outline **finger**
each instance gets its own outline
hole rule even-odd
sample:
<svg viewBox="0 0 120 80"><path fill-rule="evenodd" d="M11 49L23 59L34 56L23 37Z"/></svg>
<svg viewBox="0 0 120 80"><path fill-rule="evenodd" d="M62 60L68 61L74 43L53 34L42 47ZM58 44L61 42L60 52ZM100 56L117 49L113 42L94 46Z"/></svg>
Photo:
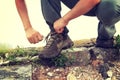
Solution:
<svg viewBox="0 0 120 80"><path fill-rule="evenodd" d="M28 40L31 44L35 42L34 41L32 38L28 38Z"/></svg>
<svg viewBox="0 0 120 80"><path fill-rule="evenodd" d="M34 44L39 42L39 40L37 36L35 37L34 38L33 44L34 42Z"/></svg>
<svg viewBox="0 0 120 80"><path fill-rule="evenodd" d="M39 41L43 40L43 36L42 35L38 35L34 37L33 42L34 44L39 42Z"/></svg>
<svg viewBox="0 0 120 80"><path fill-rule="evenodd" d="M40 33L37 37L39 41L42 41L43 39L43 35L40 35Z"/></svg>
<svg viewBox="0 0 120 80"><path fill-rule="evenodd" d="M58 33L62 33L64 29L65 28L60 28L62 29L58 29L57 32Z"/></svg>

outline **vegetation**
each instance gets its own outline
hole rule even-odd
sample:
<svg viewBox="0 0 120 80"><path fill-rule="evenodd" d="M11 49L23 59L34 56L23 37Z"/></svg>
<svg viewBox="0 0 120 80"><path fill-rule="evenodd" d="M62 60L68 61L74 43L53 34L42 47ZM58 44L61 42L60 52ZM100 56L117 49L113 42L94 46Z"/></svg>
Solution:
<svg viewBox="0 0 120 80"><path fill-rule="evenodd" d="M21 48L18 46L14 49L10 49L10 46L9 45L1 44L0 45L0 60L2 56L2 59L12 61L16 61L16 57L25 57L32 58L34 56L38 55L38 52L42 49L40 48ZM54 58L52 58L50 63L54 63L55 66L59 67L63 67L67 64L65 63L69 64L72 64L74 62L75 58L73 55L73 58L68 59L68 57L64 54L60 54L60 55ZM118 48L120 48L120 35L117 35L115 39L115 46ZM80 44L79 41L75 41L76 46L78 44L79 45Z"/></svg>
<svg viewBox="0 0 120 80"><path fill-rule="evenodd" d="M120 35L117 35L115 39L115 47L120 48Z"/></svg>
<svg viewBox="0 0 120 80"><path fill-rule="evenodd" d="M5 60L3 61L7 61L16 62L17 64L17 59L15 58L20 57L27 57L29 59L33 57L34 56L38 55L38 52L42 49L40 48L21 48L18 46L14 49L6 48L2 49L1 48L0 57L3 57L1 58ZM51 59L49 62L49 63L53 63L55 65L53 66L60 67L64 67L66 64L67 63L71 64L72 63L74 59L73 58L69 59L68 60L68 56L67 58L65 54L60 54L60 55L56 57ZM37 61L36 58L35 61Z"/></svg>
<svg viewBox="0 0 120 80"><path fill-rule="evenodd" d="M68 59L64 54L60 54L59 56L52 59L52 62L56 65L54 66L60 67L64 67L66 62L68 61Z"/></svg>
<svg viewBox="0 0 120 80"><path fill-rule="evenodd" d="M12 61L16 61L16 57L26 57L31 58L33 56L38 54L38 50L34 48L20 48L18 45L15 49L11 49L10 47L3 44L4 45L0 45L0 58L4 59L4 61L8 61L6 60Z"/></svg>

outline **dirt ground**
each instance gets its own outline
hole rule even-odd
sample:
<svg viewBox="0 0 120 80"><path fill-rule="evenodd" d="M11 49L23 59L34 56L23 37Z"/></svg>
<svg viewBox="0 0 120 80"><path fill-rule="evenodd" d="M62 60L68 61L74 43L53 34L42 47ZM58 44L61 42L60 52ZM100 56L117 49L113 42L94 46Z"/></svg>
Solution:
<svg viewBox="0 0 120 80"><path fill-rule="evenodd" d="M73 66L73 65L65 67L60 67L50 66L46 66L35 64L33 64L33 67L32 80L107 80L107 79L103 79L103 78L100 72L94 67L92 67L94 66L90 64L85 66L77 65ZM113 65L115 66L111 66L109 71L108 72L109 76L110 75L108 79L108 80L120 80L120 62L113 62Z"/></svg>

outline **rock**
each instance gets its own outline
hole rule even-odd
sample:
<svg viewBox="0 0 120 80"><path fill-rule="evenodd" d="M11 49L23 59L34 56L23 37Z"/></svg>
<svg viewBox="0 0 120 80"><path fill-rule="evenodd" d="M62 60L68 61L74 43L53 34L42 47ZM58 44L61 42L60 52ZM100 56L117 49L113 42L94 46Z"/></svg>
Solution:
<svg viewBox="0 0 120 80"><path fill-rule="evenodd" d="M27 57L16 57L16 61L28 61L30 59Z"/></svg>
<svg viewBox="0 0 120 80"><path fill-rule="evenodd" d="M1 66L4 62L3 57L0 56L0 64Z"/></svg>
<svg viewBox="0 0 120 80"><path fill-rule="evenodd" d="M86 39L78 40L74 41L74 47L79 47L77 48L82 47L91 47L95 45L96 39L94 38L90 39Z"/></svg>
<svg viewBox="0 0 120 80"><path fill-rule="evenodd" d="M83 47L79 48L75 48L71 49L73 50L69 49L62 51L62 55L63 53L68 59L68 61L73 60L72 64L75 65L88 65L86 64L90 63L90 56L91 58L89 50L87 48Z"/></svg>
<svg viewBox="0 0 120 80"><path fill-rule="evenodd" d="M75 71L70 72L67 76L67 80L77 80L77 79L75 75Z"/></svg>
<svg viewBox="0 0 120 80"><path fill-rule="evenodd" d="M114 61L118 59L120 54L119 55L119 50L114 48L113 50L113 48L109 49L101 48L96 47L93 47L89 48L91 54L94 54L94 57L98 58L96 59L101 59L105 61L106 62L110 61Z"/></svg>
<svg viewBox="0 0 120 80"><path fill-rule="evenodd" d="M31 73L32 68L31 65L15 65L13 66L1 66L0 69L0 80L30 80L31 79L31 75L32 71Z"/></svg>
<svg viewBox="0 0 120 80"><path fill-rule="evenodd" d="M39 59L38 56L33 56L33 58L32 56L30 60L33 61Z"/></svg>
<svg viewBox="0 0 120 80"><path fill-rule="evenodd" d="M11 55L9 53L5 53L5 57L7 58Z"/></svg>
<svg viewBox="0 0 120 80"><path fill-rule="evenodd" d="M116 79L116 76L112 76L111 80L117 80L119 79Z"/></svg>
<svg viewBox="0 0 120 80"><path fill-rule="evenodd" d="M62 50L61 54L62 53L68 53L75 52L89 50L85 47L78 47L80 48L74 47L76 48L65 49L67 50Z"/></svg>
<svg viewBox="0 0 120 80"><path fill-rule="evenodd" d="M5 61L1 63L0 62L0 66L6 65L10 63L10 61Z"/></svg>
<svg viewBox="0 0 120 80"><path fill-rule="evenodd" d="M53 73L52 72L48 72L47 75L51 77L53 76Z"/></svg>
<svg viewBox="0 0 120 80"><path fill-rule="evenodd" d="M110 70L108 71L107 72L108 76L111 78L113 76L113 72Z"/></svg>
<svg viewBox="0 0 120 80"><path fill-rule="evenodd" d="M36 65L29 66L29 70L25 71L26 68L28 68L28 66L22 65L26 67L23 68L19 67L19 70L16 70L15 73L19 72L18 71L22 71L23 72L20 72L22 75L23 78L26 74L22 74L22 73L28 72L30 70L32 74L32 80L90 80L88 79L95 80L103 80L103 78L108 76L110 77L105 80L120 80L119 76L120 74L120 65L117 65L117 67L115 67L113 71L111 71L111 66L104 66L105 64L108 65L107 63L111 61L111 62L116 60L120 58L119 50L117 49L107 49L94 47L95 43L95 39L89 39L91 40L86 40L80 41L80 45L79 43L75 43L75 46L73 48L64 50L60 53L65 55L65 59L67 56L68 61L64 63L67 64L63 67L57 67L53 65L55 64L50 63L51 59L46 59L48 60L43 59L46 63L47 65L50 64L50 66L48 66L41 64L41 61L36 62L38 63L33 63ZM38 54L35 54L28 58L29 57L16 57L17 60L25 62L30 60L31 62L34 61L34 62L38 60L35 59L39 59L38 56ZM97 67L99 67L99 69L97 68L94 68L93 65L96 65L97 63ZM2 65L5 61L1 59L1 60ZM5 57L6 57L10 56L6 53ZM31 75L26 76L30 78ZM13 75L18 77L18 73L17 75ZM71 62L73 64L68 64ZM100 67L99 64L102 64ZM15 69L15 67L13 66L14 68L12 69ZM3 72L2 69L1 72ZM62 59L64 58L63 56ZM61 60L60 58L59 61ZM91 63L92 60L92 65ZM22 64L21 62L19 63ZM5 64L7 65L6 62ZM33 50L35 50L34 48ZM56 58L55 60L57 60ZM102 75L104 76L101 76Z"/></svg>

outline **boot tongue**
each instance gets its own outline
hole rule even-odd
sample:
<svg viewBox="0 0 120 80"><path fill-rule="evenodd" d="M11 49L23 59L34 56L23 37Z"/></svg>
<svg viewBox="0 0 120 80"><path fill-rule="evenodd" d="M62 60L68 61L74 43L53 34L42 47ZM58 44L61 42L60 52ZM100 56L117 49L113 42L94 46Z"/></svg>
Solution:
<svg viewBox="0 0 120 80"><path fill-rule="evenodd" d="M49 33L46 38L47 39L45 39L47 44L46 44L45 48L47 48L51 47L52 44L56 41L58 34L54 32Z"/></svg>

